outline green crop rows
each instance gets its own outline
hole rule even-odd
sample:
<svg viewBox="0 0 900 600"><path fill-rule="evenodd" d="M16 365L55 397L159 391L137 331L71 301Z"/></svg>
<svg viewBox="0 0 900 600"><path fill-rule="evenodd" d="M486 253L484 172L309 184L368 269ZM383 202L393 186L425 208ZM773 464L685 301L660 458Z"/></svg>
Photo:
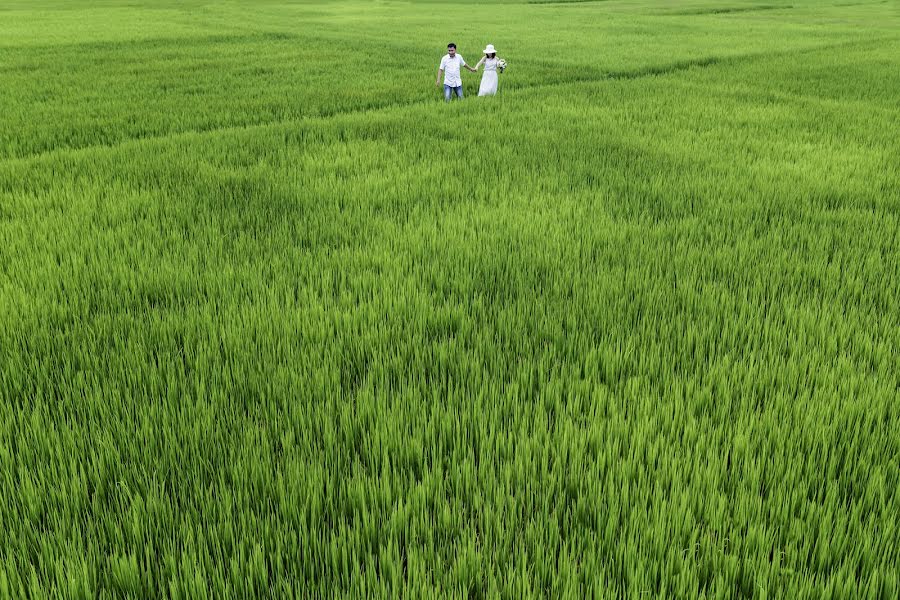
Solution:
<svg viewBox="0 0 900 600"><path fill-rule="evenodd" d="M505 3L84 0L0 0L0 598L496 597L611 598L898 598L900 583L900 14L895 1L727 0ZM440 57L451 40L471 64L488 42L510 63L496 98L476 98L480 75L463 72L467 98L446 105L434 81Z"/></svg>

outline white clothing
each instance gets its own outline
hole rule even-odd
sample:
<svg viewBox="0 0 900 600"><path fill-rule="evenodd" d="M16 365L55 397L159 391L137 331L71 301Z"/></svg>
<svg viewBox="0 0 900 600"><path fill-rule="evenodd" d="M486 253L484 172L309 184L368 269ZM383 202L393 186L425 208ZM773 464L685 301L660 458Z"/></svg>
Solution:
<svg viewBox="0 0 900 600"><path fill-rule="evenodd" d="M484 71L479 91L477 96L496 95L498 86L498 73L497 71L499 59L495 58L487 58L483 61Z"/></svg>
<svg viewBox="0 0 900 600"><path fill-rule="evenodd" d="M452 87L462 87L461 72L461 68L467 64L461 55L457 54L452 58L447 54L441 59L440 68L444 73L444 85Z"/></svg>

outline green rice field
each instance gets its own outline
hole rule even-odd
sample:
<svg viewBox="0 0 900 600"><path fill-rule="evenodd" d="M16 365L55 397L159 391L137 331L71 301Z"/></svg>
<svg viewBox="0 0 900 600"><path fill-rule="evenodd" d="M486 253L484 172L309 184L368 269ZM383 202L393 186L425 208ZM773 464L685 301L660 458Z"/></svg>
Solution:
<svg viewBox="0 0 900 600"><path fill-rule="evenodd" d="M0 0L0 598L671 598L896 599L900 588L900 8L897 0L644 0L493 2L226 0ZM463 73L466 98L446 104L434 78L448 42L472 65L489 42L508 63L495 98L476 97L481 74Z"/></svg>

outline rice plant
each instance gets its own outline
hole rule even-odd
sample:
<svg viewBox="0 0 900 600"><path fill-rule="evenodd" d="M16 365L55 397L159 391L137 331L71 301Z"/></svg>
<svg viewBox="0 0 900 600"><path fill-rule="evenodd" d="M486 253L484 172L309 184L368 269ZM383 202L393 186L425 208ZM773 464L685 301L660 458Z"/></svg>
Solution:
<svg viewBox="0 0 900 600"><path fill-rule="evenodd" d="M30 2L0 1L0 597L347 597L895 598L900 591L900 235L900 16L888 3L715 0L461 4L448 21L446 4L430 2ZM488 42L510 61L495 98L476 98L479 75L463 73L467 99L445 104L432 79L448 41L473 65Z"/></svg>

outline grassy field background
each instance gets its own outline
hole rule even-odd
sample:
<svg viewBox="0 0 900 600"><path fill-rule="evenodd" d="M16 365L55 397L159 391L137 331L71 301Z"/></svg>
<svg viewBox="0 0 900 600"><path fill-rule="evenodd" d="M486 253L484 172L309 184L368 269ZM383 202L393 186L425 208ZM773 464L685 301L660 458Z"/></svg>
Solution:
<svg viewBox="0 0 900 600"><path fill-rule="evenodd" d="M896 2L652 0L559 3L0 1L0 597L471 597L896 598L900 587L900 143L900 11ZM510 62L496 98L475 98L480 75L463 73L468 99L445 106L433 78L449 40L473 64L489 42Z"/></svg>

